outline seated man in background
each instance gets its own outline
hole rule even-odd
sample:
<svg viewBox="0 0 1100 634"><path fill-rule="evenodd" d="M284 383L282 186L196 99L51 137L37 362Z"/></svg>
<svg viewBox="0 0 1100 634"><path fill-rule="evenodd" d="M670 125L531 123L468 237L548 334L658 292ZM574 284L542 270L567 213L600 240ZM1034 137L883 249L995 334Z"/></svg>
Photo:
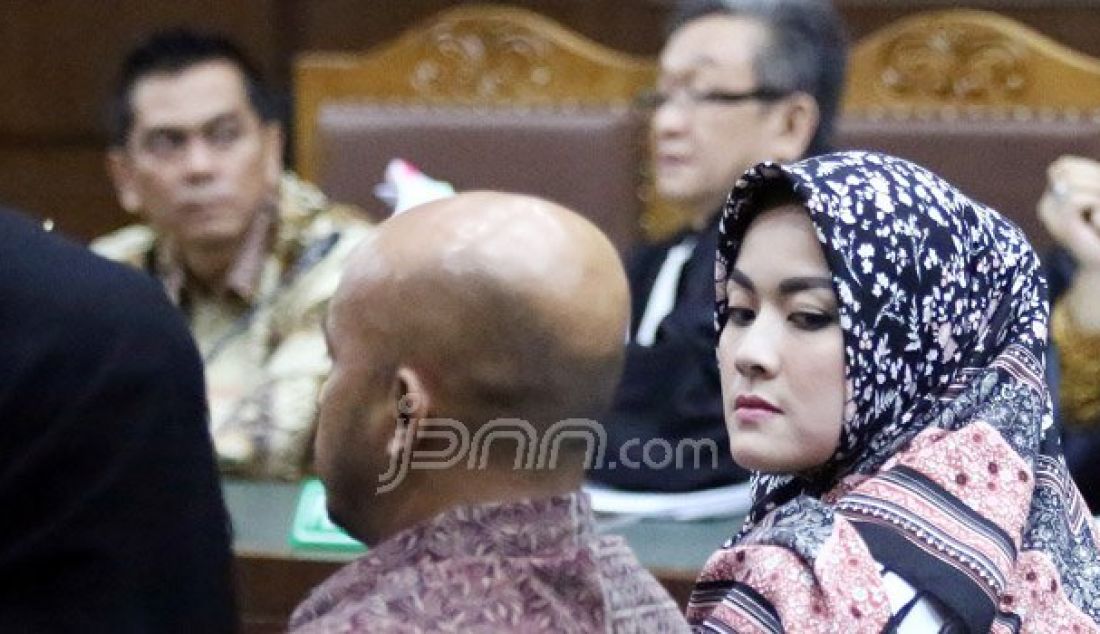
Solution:
<svg viewBox="0 0 1100 634"><path fill-rule="evenodd" d="M669 240L639 249L627 266L633 297L633 316L624 373L609 420L609 461L589 475L594 481L625 488L676 491L707 488L743 480L748 476L730 459L714 348L714 263L721 206L743 171L763 160L790 161L828 149L843 83L846 59L846 38L841 20L828 0L706 0L685 2L674 22L675 27L662 53L651 124L656 193L688 214L688 229ZM684 452L683 440L692 441L692 450Z"/></svg>
<svg viewBox="0 0 1100 634"><path fill-rule="evenodd" d="M0 210L0 252L6 255L0 274L0 504L0 630L7 632L234 632L229 522L222 500L206 420L201 362L185 325L155 282L132 270L91 255L83 247L47 233L24 218Z"/></svg>
<svg viewBox="0 0 1100 634"><path fill-rule="evenodd" d="M671 599L620 538L597 535L587 496L580 491L589 441L600 442L598 416L605 410L619 375L629 304L627 283L613 245L586 219L544 200L480 191L423 205L385 222L354 255L332 303L326 329L334 368L323 390L315 462L327 489L330 517L352 535L373 546L370 552L323 583L292 615L291 631L663 632L686 631L686 623Z"/></svg>
<svg viewBox="0 0 1100 634"><path fill-rule="evenodd" d="M1052 163L1048 171L1048 187L1038 205L1039 216L1059 247L1047 260L1052 310L1052 335L1057 360L1058 390L1066 460L1073 476L1094 514L1100 513L1100 369L1100 162L1081 157L1065 156Z"/></svg>
<svg viewBox="0 0 1100 634"><path fill-rule="evenodd" d="M127 227L93 242L94 251L140 268L161 279L170 297L186 314L205 364L212 433L223 470L248 475L294 479L302 472L314 429L316 395L329 366L319 325L346 256L369 229L354 209L331 205L316 189L281 172L283 133L257 71L233 44L219 37L184 31L157 33L131 53L124 63L114 97L109 166L122 207L139 215L147 224Z"/></svg>

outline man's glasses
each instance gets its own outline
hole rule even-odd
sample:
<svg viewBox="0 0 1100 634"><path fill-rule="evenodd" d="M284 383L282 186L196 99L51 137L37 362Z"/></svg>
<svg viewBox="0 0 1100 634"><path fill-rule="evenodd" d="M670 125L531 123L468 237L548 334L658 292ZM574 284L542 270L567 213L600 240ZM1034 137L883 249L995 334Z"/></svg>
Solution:
<svg viewBox="0 0 1100 634"><path fill-rule="evenodd" d="M702 105L730 105L752 100L773 101L786 97L790 92L772 88L757 88L747 92L699 91L688 89L682 89L670 92L662 91L646 91L640 94L637 99L638 106L650 110L655 110L669 103L684 105L692 108Z"/></svg>

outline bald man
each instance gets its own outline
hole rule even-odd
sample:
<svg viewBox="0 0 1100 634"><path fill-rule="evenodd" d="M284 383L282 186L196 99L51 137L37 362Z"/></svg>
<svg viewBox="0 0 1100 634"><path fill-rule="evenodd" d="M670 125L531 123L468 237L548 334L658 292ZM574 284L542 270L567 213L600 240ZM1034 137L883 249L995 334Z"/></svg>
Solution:
<svg viewBox="0 0 1100 634"><path fill-rule="evenodd" d="M597 535L587 496L579 491L587 455L602 441L597 419L608 405L621 371L623 336L630 316L627 283L613 246L594 226L573 212L536 198L476 191L425 205L389 220L352 256L329 311L326 328L333 369L322 394L315 463L328 491L329 514L351 534L372 546L372 551L325 582L297 609L291 620L292 631L663 632L688 631L674 603L620 538Z"/></svg>

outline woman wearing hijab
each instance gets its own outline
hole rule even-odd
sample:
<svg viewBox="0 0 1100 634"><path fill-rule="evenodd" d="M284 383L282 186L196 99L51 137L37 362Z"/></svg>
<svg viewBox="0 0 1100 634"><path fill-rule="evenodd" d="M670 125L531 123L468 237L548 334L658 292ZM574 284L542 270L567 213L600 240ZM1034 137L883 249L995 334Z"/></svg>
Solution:
<svg viewBox="0 0 1100 634"><path fill-rule="evenodd" d="M898 158L854 151L813 158L791 166L759 164L736 185L724 212L717 264L718 355L731 451L736 462L754 471L752 509L740 532L708 560L693 592L687 616L697 630L749 632L1016 631L1100 632L1100 556L1095 529L1062 458L1044 374L1048 311L1039 262L1021 231L994 211L972 201L932 173Z"/></svg>

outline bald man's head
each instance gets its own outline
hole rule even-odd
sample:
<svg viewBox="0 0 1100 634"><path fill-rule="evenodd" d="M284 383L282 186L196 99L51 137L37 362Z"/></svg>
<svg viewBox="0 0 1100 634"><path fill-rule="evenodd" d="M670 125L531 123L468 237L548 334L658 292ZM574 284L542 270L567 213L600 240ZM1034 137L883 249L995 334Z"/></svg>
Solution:
<svg viewBox="0 0 1100 634"><path fill-rule="evenodd" d="M608 405L618 382L629 315L629 290L616 250L596 227L573 212L541 199L477 191L418 207L381 224L352 257L329 310L326 332L334 365L322 393L315 464L329 491L329 512L335 520L362 540L375 541L457 503L523 498L575 489L583 476L583 456L577 443L560 442L561 455L533 470L511 471L517 446L463 447L488 462L494 468L466 469L465 454L447 466L401 472L393 488L380 487L398 463L408 465L409 450L435 451L438 459L453 451L428 422L448 419L463 427L468 440L486 423L500 419L521 420L537 434L560 420L597 417ZM457 475L444 470L468 469Z"/></svg>
<svg viewBox="0 0 1100 634"><path fill-rule="evenodd" d="M333 305L334 320L345 311L362 325L359 331L374 342L375 353L391 368L404 364L419 371L435 400L436 415L457 419L473 427L498 417L520 418L536 424L548 424L563 418L596 416L608 405L621 369L623 335L628 325L628 286L614 247L593 224L567 209L537 198L489 192L474 192L424 205L383 223L373 240L354 255Z"/></svg>

